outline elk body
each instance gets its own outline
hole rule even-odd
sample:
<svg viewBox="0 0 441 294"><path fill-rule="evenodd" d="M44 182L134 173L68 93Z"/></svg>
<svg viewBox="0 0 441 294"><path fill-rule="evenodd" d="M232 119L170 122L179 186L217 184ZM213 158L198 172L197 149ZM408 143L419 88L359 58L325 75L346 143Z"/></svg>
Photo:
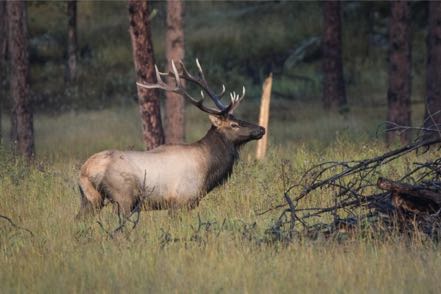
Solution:
<svg viewBox="0 0 441 294"><path fill-rule="evenodd" d="M106 200L117 204L120 212L127 216L135 209L141 208L149 210L160 209L193 208L197 206L201 198L217 186L223 183L231 174L234 164L238 160L240 147L251 140L258 140L264 135L265 129L259 126L235 118L232 113L244 97L245 89L240 97L235 93L230 94L231 102L225 106L220 100L225 91L225 86L218 96L209 89L200 65L196 60L199 71L198 77L191 75L186 69L184 64L180 63L182 69L180 73L172 61L172 71L167 73L160 73L156 67L157 84L147 84L137 83L139 87L157 88L178 93L184 96L189 102L208 114L212 125L205 136L194 144L164 145L149 151L128 151L108 150L92 155L81 168L80 175L81 206L77 217L82 217L100 210ZM197 100L188 94L182 84L182 79L202 87L201 99ZM203 105L204 92L211 98L217 109ZM177 86L171 87L163 82L161 76L171 76L175 81Z"/></svg>

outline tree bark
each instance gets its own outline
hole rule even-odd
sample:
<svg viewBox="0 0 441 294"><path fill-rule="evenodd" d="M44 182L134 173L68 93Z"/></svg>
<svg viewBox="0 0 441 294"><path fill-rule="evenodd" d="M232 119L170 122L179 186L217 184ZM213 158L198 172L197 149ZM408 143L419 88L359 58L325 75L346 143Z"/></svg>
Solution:
<svg viewBox="0 0 441 294"><path fill-rule="evenodd" d="M389 34L389 50L388 54L389 64L389 84L387 96L388 102L388 106L387 121L391 123L391 127L396 124L403 126L411 126L411 41L410 18L410 7L408 2L404 1L392 1L390 5ZM388 131L386 134L386 143L389 144L398 138L402 144L410 142L410 132L394 131Z"/></svg>
<svg viewBox="0 0 441 294"><path fill-rule="evenodd" d="M0 101L0 144L2 141L2 104L4 103L6 94L5 88L6 74L7 76L6 66L6 62L7 40L7 23L6 2L1 0L0 5L0 36L2 36L0 39L0 96L1 94Z"/></svg>
<svg viewBox="0 0 441 294"><path fill-rule="evenodd" d="M323 34L323 95L322 99L324 108L330 110L336 110L343 112L347 110L347 103L344 79L343 72L342 53L341 16L340 14L341 6L339 1L324 1L323 5L324 29Z"/></svg>
<svg viewBox="0 0 441 294"><path fill-rule="evenodd" d="M20 1L7 1L8 25L9 32L8 37L9 54L11 63L10 78L10 84L11 96L14 100L12 113L15 114L17 141L16 148L19 153L30 160L34 155L33 115L30 106L30 88L29 84L30 78L30 73L28 53L28 40L26 14L26 3L22 0Z"/></svg>
<svg viewBox="0 0 441 294"><path fill-rule="evenodd" d="M184 56L184 42L183 19L184 11L183 2L180 0L167 0L167 20L166 43L166 56L169 64L168 65L170 69L172 60L176 61L183 60ZM168 144L173 144L182 143L185 138L185 131L184 98L180 95L174 92L166 91L165 112L165 142ZM173 78L167 77L167 83L173 84Z"/></svg>
<svg viewBox="0 0 441 294"><path fill-rule="evenodd" d="M72 81L76 78L77 70L77 31L76 27L77 11L77 0L69 0L67 3L68 30L67 51L67 62L65 76L65 80L68 82Z"/></svg>
<svg viewBox="0 0 441 294"><path fill-rule="evenodd" d="M427 40L426 90L426 109L424 127L437 130L441 128L441 2L433 1L429 1L429 20ZM440 132L436 131L434 132L426 132L424 136L429 137L433 135L440 136Z"/></svg>
<svg viewBox="0 0 441 294"><path fill-rule="evenodd" d="M150 10L150 2L137 0L128 0L129 22L130 20L129 28L133 52L135 70L138 81L144 83L152 83L156 82L154 66L155 63L153 45L151 39ZM160 105L158 97L158 93L156 89L149 89L137 87L139 107L140 111L143 131L143 138L147 150L152 149L164 143L164 137L160 112Z"/></svg>

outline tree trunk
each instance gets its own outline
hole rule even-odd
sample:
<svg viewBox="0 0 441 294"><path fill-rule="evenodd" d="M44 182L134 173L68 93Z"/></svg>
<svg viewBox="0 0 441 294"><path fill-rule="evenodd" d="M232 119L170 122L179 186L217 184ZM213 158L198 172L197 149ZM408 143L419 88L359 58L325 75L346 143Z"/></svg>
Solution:
<svg viewBox="0 0 441 294"><path fill-rule="evenodd" d="M6 62L7 40L7 23L6 2L1 0L0 5L0 36L2 36L0 39L0 96L1 94L0 101L0 144L2 141L2 105L5 100L6 93L5 89L6 83L5 84L7 74L6 67Z"/></svg>
<svg viewBox="0 0 441 294"><path fill-rule="evenodd" d="M166 56L169 63L169 68L171 68L171 60L177 61L184 59L184 42L183 19L184 8L182 0L167 0L167 20L166 43ZM165 112L165 139L166 143L170 144L183 143L185 136L184 98L180 95L174 92L166 91ZM168 77L167 82L173 84L173 78Z"/></svg>
<svg viewBox="0 0 441 294"><path fill-rule="evenodd" d="M67 62L65 76L65 80L68 82L72 81L76 78L77 70L77 35L76 31L77 5L77 0L69 0L67 3L68 28L67 53Z"/></svg>
<svg viewBox="0 0 441 294"><path fill-rule="evenodd" d="M151 39L150 10L150 2L135 0L128 0L128 6L130 25L129 27L132 45L135 69L138 81L144 83L152 83L156 82L154 66L155 63L153 45ZM158 97L158 93L156 89L149 89L137 87L139 106L141 117L143 132L143 137L147 151L164 143L164 137L161 120L160 109L160 105Z"/></svg>
<svg viewBox="0 0 441 294"><path fill-rule="evenodd" d="M387 121L390 122L389 127L394 127L395 125L406 126L411 126L411 42L410 19L410 7L408 2L404 1L392 1L390 8L389 31L389 50L388 54L389 64L389 86L387 95L388 105ZM399 138L402 144L409 143L411 132L399 130L397 131L390 131L386 132L386 143L389 144Z"/></svg>
<svg viewBox="0 0 441 294"><path fill-rule="evenodd" d="M323 6L324 27L323 36L323 95L322 99L324 108L327 109L337 110L341 112L347 111L347 103L343 73L342 54L342 44L340 6L340 1L324 1Z"/></svg>
<svg viewBox="0 0 441 294"><path fill-rule="evenodd" d="M30 105L30 91L29 87L30 73L28 53L28 40L26 14L26 3L22 0L20 1L7 1L8 25L9 32L8 37L9 54L11 63L10 78L10 84L11 96L14 100L12 112L15 116L17 140L16 150L28 159L31 159L34 155L33 117Z"/></svg>
<svg viewBox="0 0 441 294"><path fill-rule="evenodd" d="M259 119L259 126L262 126L266 131L264 135L261 139L257 141L256 154L256 159L263 159L266 155L268 140L269 132L268 123L269 125L270 107L271 94L272 84L272 73L271 73L265 80L262 87L262 93L260 110Z"/></svg>
<svg viewBox="0 0 441 294"><path fill-rule="evenodd" d="M424 127L436 130L435 132L426 132L425 136L428 137L435 135L440 136L438 130L441 129L441 51L441 2L431 1L429 4L429 22L427 40L427 56L426 79L426 109Z"/></svg>

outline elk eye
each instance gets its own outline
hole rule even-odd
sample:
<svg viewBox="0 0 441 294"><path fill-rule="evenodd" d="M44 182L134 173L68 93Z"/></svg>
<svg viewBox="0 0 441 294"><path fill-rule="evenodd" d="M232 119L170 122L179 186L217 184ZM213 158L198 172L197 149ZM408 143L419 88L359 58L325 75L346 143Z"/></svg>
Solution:
<svg viewBox="0 0 441 294"><path fill-rule="evenodd" d="M239 128L239 124L236 123L232 123L231 126L233 128Z"/></svg>

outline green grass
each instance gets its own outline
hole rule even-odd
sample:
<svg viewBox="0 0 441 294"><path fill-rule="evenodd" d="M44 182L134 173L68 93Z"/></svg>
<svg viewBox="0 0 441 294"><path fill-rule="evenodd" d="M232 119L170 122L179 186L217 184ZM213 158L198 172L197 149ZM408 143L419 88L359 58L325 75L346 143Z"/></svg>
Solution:
<svg viewBox="0 0 441 294"><path fill-rule="evenodd" d="M279 210L260 216L259 212L283 201L282 162L288 162L286 174L292 183L298 181L305 170L317 163L329 160L347 160L371 157L385 152L381 131L377 138L376 129L386 116L387 63L385 47L369 45L367 36L366 3L344 3L343 26L343 58L350 112L343 116L323 112L320 104L321 86L320 59L300 63L290 68L275 68L273 89L290 99L282 100L273 99L269 131L270 143L268 158L258 163L254 159L255 142L248 144L242 151L241 159L229 181L206 196L197 209L180 213L172 218L165 211L142 212L139 226L111 239L105 231L116 227L117 219L109 206L98 217L84 224L72 221L79 207L77 180L80 165L92 154L107 148L124 149L143 149L138 112L133 102L135 97L134 74L128 30L127 2L81 1L78 10L78 37L81 50L78 81L69 87L64 84L65 12L64 2L30 2L28 11L32 62L32 100L36 109L35 126L37 160L31 168L12 155L6 139L0 147L0 214L10 217L16 224L32 231L34 236L13 227L0 218L0 293L47 292L183 292L246 292L253 293L332 292L380 292L387 293L420 292L437 293L441 287L441 257L439 245L417 235L412 239L396 235L381 239L358 237L342 242L331 240L301 240L288 245L270 241L266 231L280 214ZM305 40L321 34L321 11L318 2L242 2L196 1L186 3L185 34L187 64L199 57L213 86L220 81L234 91L246 85L248 98L242 104L238 117L257 122L258 108L257 102L267 65L280 56L287 56ZM423 113L422 97L424 97L425 29L420 20L414 22L413 43L413 125L420 125ZM164 63L164 37L165 3L153 2L158 13L152 22L156 60L162 69ZM187 141L192 142L203 136L208 127L208 118L191 107L187 109ZM420 159L413 155L382 170L385 176L397 178L409 168L409 163ZM374 30L387 32L385 3L376 3ZM329 194L318 190L305 205L315 205L330 201ZM2 132L5 138L9 128L7 115L3 115ZM0 103L7 109L7 100Z"/></svg>
<svg viewBox="0 0 441 294"><path fill-rule="evenodd" d="M282 161L288 161L287 177L294 183L310 165L327 160L344 160L370 157L383 152L385 148L372 132L383 111L373 116L374 111L354 110L346 119L315 112L311 106L299 105L289 108L281 101L274 100L273 112L280 111L280 116L272 118L270 129L270 150L267 158L259 163L254 160L254 144L243 149L242 158L229 181L206 196L196 210L179 212L177 216L171 217L164 211L142 212L139 226L111 239L105 231L116 227L117 219L109 206L98 217L88 222L74 222L73 218L79 207L77 176L80 164L93 153L106 148L142 148L137 110L133 107L84 112L72 112L56 115L37 115L35 119L36 139L38 158L35 166L27 167L20 159L12 157L5 146L0 152L0 214L10 217L15 223L32 231L33 238L28 232L14 228L0 218L0 293L41 292L181 292L256 292L260 293L281 292L382 292L387 293L420 292L435 293L440 288L441 260L439 245L420 238L411 239L395 236L381 240L358 238L344 242L320 240L302 240L285 247L282 243L270 242L265 232L280 213L275 211L258 217L258 212L281 202L283 189L281 169ZM187 130L189 142L203 135L208 127L208 118L189 107ZM384 170L385 175L395 178L407 169L409 163L403 160ZM255 120L257 104L244 103L240 116ZM313 205L329 200L329 196L319 191L310 201ZM8 128L6 116L4 118L4 131ZM320 118L312 120L313 113L318 114Z"/></svg>

